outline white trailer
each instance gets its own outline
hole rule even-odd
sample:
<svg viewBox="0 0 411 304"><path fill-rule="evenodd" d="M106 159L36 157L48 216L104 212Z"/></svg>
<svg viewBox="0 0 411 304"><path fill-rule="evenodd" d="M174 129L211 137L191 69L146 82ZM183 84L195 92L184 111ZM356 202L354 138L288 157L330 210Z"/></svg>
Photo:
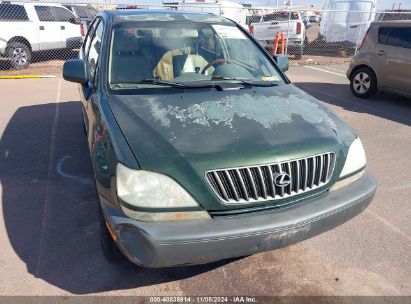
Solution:
<svg viewBox="0 0 411 304"><path fill-rule="evenodd" d="M327 43L346 43L348 42L354 45L361 41L369 27L371 22L374 20L376 12L376 0L327 0L325 4L320 26L320 38Z"/></svg>

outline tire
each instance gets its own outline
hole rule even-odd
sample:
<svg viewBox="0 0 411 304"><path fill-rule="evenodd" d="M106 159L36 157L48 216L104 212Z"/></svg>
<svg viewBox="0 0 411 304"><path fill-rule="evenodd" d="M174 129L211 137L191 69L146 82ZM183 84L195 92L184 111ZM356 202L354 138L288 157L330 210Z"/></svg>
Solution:
<svg viewBox="0 0 411 304"><path fill-rule="evenodd" d="M301 47L300 45L296 51L295 56L296 61L297 60L300 60L302 58L304 47L302 44Z"/></svg>
<svg viewBox="0 0 411 304"><path fill-rule="evenodd" d="M377 90L377 79L373 70L367 67L366 67L355 70L351 75L350 80L350 88L352 92L356 97L363 98L368 98L376 94Z"/></svg>
<svg viewBox="0 0 411 304"><path fill-rule="evenodd" d="M122 255L120 251L115 243L112 238L108 230L102 211L100 209L100 242L102 251L104 256L109 263L113 263L118 261L121 259Z"/></svg>
<svg viewBox="0 0 411 304"><path fill-rule="evenodd" d="M305 47L309 45L308 37L306 36L305 35L304 44Z"/></svg>
<svg viewBox="0 0 411 304"><path fill-rule="evenodd" d="M32 55L30 48L25 44L20 42L12 42L8 44L6 53L7 57L11 59L9 64L13 67L11 68L18 70L27 68L30 63L31 63Z"/></svg>

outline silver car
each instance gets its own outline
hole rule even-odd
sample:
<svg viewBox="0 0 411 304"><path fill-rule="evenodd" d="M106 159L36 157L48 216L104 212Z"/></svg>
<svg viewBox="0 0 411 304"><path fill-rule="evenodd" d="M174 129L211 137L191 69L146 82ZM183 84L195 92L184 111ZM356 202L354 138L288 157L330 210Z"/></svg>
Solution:
<svg viewBox="0 0 411 304"><path fill-rule="evenodd" d="M391 92L411 97L411 21L385 21L371 23L370 27L363 41L359 47L359 51L353 58L347 73L350 83L351 91L356 97L367 98L372 96L379 91L384 91Z"/></svg>

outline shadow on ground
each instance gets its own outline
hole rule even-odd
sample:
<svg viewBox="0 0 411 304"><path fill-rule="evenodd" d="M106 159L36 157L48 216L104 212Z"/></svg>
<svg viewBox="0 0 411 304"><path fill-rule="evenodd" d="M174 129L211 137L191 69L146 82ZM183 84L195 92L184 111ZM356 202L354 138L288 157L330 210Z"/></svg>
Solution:
<svg viewBox="0 0 411 304"><path fill-rule="evenodd" d="M349 84L324 83L318 82L298 82L294 84L316 98L324 102L341 107L348 111L362 113L366 113L406 125L411 125L411 98L407 98L402 96L385 93L380 93L369 99L363 99L355 97L350 90Z"/></svg>
<svg viewBox="0 0 411 304"><path fill-rule="evenodd" d="M98 203L94 186L91 166L82 125L80 102L66 102L58 104L53 103L19 108L9 122L0 142L0 179L2 186L2 196L4 221L10 242L17 255L25 262L29 273L59 288L75 294L83 294L140 287L173 281L191 277L214 269L232 261L223 261L200 266L180 267L164 269L142 269L126 261L116 264L109 264L104 259L99 246L98 231Z"/></svg>

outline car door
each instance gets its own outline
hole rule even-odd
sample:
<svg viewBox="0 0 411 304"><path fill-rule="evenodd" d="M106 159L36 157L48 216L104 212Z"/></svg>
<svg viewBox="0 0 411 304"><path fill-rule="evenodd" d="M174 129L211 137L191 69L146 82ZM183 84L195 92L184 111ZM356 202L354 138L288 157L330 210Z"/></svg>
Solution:
<svg viewBox="0 0 411 304"><path fill-rule="evenodd" d="M407 92L411 92L411 27L406 27L400 26L398 27L381 27L379 30L379 44L378 44L375 52L376 56L380 57L378 61L379 68L378 79L380 86L395 90Z"/></svg>
<svg viewBox="0 0 411 304"><path fill-rule="evenodd" d="M65 48L65 37L61 35L61 31L59 23L52 12L51 7L47 5L35 5L34 8L36 12L39 21L37 27L38 25L38 35L40 50L47 50L52 49Z"/></svg>

